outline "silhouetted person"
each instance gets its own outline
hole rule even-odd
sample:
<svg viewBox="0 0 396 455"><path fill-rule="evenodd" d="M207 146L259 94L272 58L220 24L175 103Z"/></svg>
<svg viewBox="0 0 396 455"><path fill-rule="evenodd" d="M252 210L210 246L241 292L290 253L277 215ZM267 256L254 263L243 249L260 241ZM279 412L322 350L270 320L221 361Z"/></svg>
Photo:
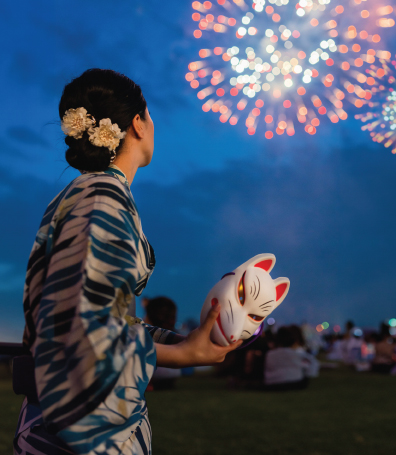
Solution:
<svg viewBox="0 0 396 455"><path fill-rule="evenodd" d="M292 330L288 327L280 327L275 337L276 347L268 352L265 359L264 386L265 390L294 390L303 389L307 387L309 381L306 373L309 368L308 357L311 361L312 355L299 352L292 347L297 342Z"/></svg>
<svg viewBox="0 0 396 455"><path fill-rule="evenodd" d="M378 340L375 344L375 356L372 365L372 371L380 373L389 374L395 365L396 346L393 339L390 335L389 330L389 326L383 323L382 323L380 328L380 332Z"/></svg>
<svg viewBox="0 0 396 455"><path fill-rule="evenodd" d="M174 301L167 297L162 296L151 299L146 299L145 306L146 313L145 322L151 325L176 332L175 328L177 313L177 307ZM176 379L181 376L181 370L161 367L157 367L155 371L148 387L148 390L162 390L174 388Z"/></svg>
<svg viewBox="0 0 396 455"><path fill-rule="evenodd" d="M349 339L352 335L352 331L355 326L354 322L352 320L348 320L345 325L345 330L344 339Z"/></svg>
<svg viewBox="0 0 396 455"><path fill-rule="evenodd" d="M176 323L177 307L175 303L170 299L164 296L160 296L152 299L147 299L145 306L146 313L145 322L151 325L164 328L173 331Z"/></svg>

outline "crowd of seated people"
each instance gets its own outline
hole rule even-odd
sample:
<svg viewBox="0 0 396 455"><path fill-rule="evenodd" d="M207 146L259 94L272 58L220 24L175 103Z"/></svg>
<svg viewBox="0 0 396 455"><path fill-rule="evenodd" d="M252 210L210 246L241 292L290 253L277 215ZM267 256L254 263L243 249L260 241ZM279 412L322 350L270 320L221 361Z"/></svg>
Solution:
<svg viewBox="0 0 396 455"><path fill-rule="evenodd" d="M347 321L346 326L345 333L341 335L331 336L328 340L329 344L327 356L329 360L337 361L353 367L359 371L371 371L379 373L390 374L396 375L396 336L390 334L390 327L387 323L382 323L378 332L374 331L368 331L364 334L363 330L355 326L352 321Z"/></svg>
<svg viewBox="0 0 396 455"><path fill-rule="evenodd" d="M219 373L228 377L228 383L231 388L238 388L268 390L295 390L307 388L309 382L309 378L319 376L319 363L315 356L311 354L307 348L301 328L296 325L280 327L275 334L270 330L265 331L252 343L245 348L230 353L224 364L218 367Z"/></svg>
<svg viewBox="0 0 396 455"><path fill-rule="evenodd" d="M218 372L230 378L229 384L234 387L249 387L257 389L279 390L300 389L307 387L309 378L318 375L319 369L319 364L315 357L309 353L306 344L302 330L296 325L281 327L274 335L271 330L265 331L247 347L232 352L227 356L225 361L216 368ZM145 313L144 319L148 324L175 331L177 312L177 306L172 300L166 297L157 297L152 299L144 298L141 303ZM148 390L161 390L174 388L178 377L182 376L182 371L167 368L157 367L149 386ZM192 329L196 327L188 327Z"/></svg>
<svg viewBox="0 0 396 455"><path fill-rule="evenodd" d="M308 324L284 326L275 331L273 326L264 331L255 340L228 354L224 362L215 367L216 374L227 377L229 388L275 391L305 389L309 384L310 379L319 375L320 364L316 357L321 349L326 351L327 359L337 363L322 362L322 366L333 366L342 363L353 367L357 370L396 375L396 328L390 327L390 323L382 323L378 332L372 331L364 331L356 326L352 321L347 321L344 333L320 334L315 328ZM145 312L144 321L148 324L170 330L184 336L198 327L198 321L189 318L176 330L177 307L174 301L167 297L161 296L153 298L142 297L141 306ZM176 369L157 367L147 390L161 390L174 388L179 377L192 375L196 369L192 368ZM11 356L0 356L0 362L11 372Z"/></svg>
<svg viewBox="0 0 396 455"><path fill-rule="evenodd" d="M365 333L351 321L346 322L344 334L327 335L323 337L309 324L282 326L276 332L269 328L251 343L245 347L229 353L224 362L216 367L217 374L227 376L229 387L268 390L294 390L303 389L308 386L310 378L318 376L320 364L316 357L321 348L327 350L327 359L353 366L358 371L371 370L375 372L396 374L396 337L391 335L387 324L382 324L379 331ZM144 320L149 324L177 332L176 328L177 306L172 300L166 297L157 297L152 299L142 299L142 306L146 313ZM192 372L157 367L149 386L148 390L158 390L174 388L178 377L184 374L192 374ZM181 334L186 335L197 326L196 320L180 328Z"/></svg>

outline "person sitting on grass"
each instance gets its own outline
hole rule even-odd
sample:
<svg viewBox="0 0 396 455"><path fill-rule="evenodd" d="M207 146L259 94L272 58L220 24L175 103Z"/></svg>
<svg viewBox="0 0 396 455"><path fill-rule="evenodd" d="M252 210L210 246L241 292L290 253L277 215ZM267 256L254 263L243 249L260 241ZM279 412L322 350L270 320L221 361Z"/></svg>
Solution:
<svg viewBox="0 0 396 455"><path fill-rule="evenodd" d="M378 340L375 344L375 356L373 360L371 371L379 373L388 374L392 371L396 364L396 345L393 338L390 335L389 331L389 327L385 324L381 324L380 330L380 334L378 336Z"/></svg>
<svg viewBox="0 0 396 455"><path fill-rule="evenodd" d="M280 327L275 337L276 347L268 352L265 359L264 376L264 389L269 390L295 390L307 388L309 380L307 373L314 358L310 354L301 352L293 347L299 342L294 335L293 331L288 327Z"/></svg>

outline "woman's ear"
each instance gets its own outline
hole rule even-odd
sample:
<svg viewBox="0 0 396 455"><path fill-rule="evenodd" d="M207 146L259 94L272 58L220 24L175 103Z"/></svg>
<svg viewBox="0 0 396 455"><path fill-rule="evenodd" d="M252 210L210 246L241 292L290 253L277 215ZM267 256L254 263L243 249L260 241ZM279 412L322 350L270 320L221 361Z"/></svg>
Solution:
<svg viewBox="0 0 396 455"><path fill-rule="evenodd" d="M143 120L139 114L136 114L132 121L131 128L132 126L132 131L137 139L143 139L144 135L144 127Z"/></svg>

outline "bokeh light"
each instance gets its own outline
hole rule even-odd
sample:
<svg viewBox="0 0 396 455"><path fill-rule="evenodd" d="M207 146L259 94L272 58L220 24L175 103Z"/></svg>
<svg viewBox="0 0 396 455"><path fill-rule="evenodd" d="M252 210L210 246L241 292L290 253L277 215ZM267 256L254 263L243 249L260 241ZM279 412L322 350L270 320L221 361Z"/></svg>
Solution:
<svg viewBox="0 0 396 455"><path fill-rule="evenodd" d="M353 330L353 334L355 337L359 337L363 336L363 332L362 329L361 329L357 327L356 326Z"/></svg>
<svg viewBox="0 0 396 455"><path fill-rule="evenodd" d="M382 48L381 31L395 25L393 9L381 0L353 0L342 6L333 0L218 0L214 2L193 2L193 34L205 45L199 52L199 59L190 63L188 73L194 76L195 84L189 83L196 90L198 98L204 101L203 111L219 113L219 106L225 107L219 118L221 122L235 125L242 122L251 136L261 129L268 140L275 134L293 136L297 128L313 136L323 122L337 123L348 118L345 102L359 108L366 104L366 92L362 87L367 78L364 73L365 68L389 54Z"/></svg>
<svg viewBox="0 0 396 455"><path fill-rule="evenodd" d="M323 322L322 324L318 324L316 327L317 332L321 332L328 329L330 326L331 325L327 322Z"/></svg>

